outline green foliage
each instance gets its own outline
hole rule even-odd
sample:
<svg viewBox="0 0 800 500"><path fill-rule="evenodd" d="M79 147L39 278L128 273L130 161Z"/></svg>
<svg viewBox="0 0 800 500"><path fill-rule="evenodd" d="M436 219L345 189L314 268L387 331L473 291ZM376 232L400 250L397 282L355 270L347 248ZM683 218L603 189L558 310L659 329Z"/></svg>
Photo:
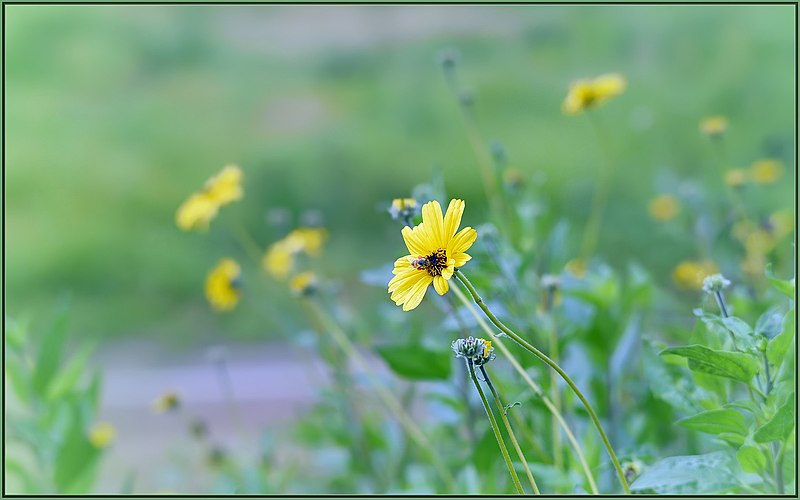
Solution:
<svg viewBox="0 0 800 500"><path fill-rule="evenodd" d="M414 380L442 380L450 378L452 362L452 351L435 351L415 345L386 345L375 348L376 352L383 358L394 372L403 377Z"/></svg>
<svg viewBox="0 0 800 500"><path fill-rule="evenodd" d="M661 354L671 354L687 358L689 368L696 371L737 380L746 383L751 381L760 368L758 362L751 354L734 352L713 350L701 345L688 346L668 348L662 351Z"/></svg>

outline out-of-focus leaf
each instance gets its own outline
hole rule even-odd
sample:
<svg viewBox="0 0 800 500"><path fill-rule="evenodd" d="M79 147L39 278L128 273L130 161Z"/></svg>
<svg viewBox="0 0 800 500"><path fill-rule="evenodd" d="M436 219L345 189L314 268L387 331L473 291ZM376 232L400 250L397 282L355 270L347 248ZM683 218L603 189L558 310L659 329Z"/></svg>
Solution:
<svg viewBox="0 0 800 500"><path fill-rule="evenodd" d="M15 493L32 494L40 493L36 485L39 481L35 480L31 472L25 468L21 462L17 460L14 456L9 454L5 458L5 469L9 476L16 476L22 484L24 491L20 492L11 490L6 492L13 494ZM8 478L12 481L11 477Z"/></svg>
<svg viewBox="0 0 800 500"><path fill-rule="evenodd" d="M743 471L751 473L759 473L766 469L767 465L766 457L761 449L750 441L748 441L739 448L737 452L737 459Z"/></svg>
<svg viewBox="0 0 800 500"><path fill-rule="evenodd" d="M93 373L92 378L86 393L88 402L95 413L99 407L100 398L102 391L102 376L100 371L97 370Z"/></svg>
<svg viewBox="0 0 800 500"><path fill-rule="evenodd" d="M451 351L434 351L415 345L388 345L376 348L377 353L383 358L395 373L403 377L416 380L443 380L449 378L451 370L453 355Z"/></svg>
<svg viewBox="0 0 800 500"><path fill-rule="evenodd" d="M687 428L710 434L731 433L747 436L748 428L745 417L738 411L731 409L717 409L702 412L692 416L681 419L676 423Z"/></svg>
<svg viewBox="0 0 800 500"><path fill-rule="evenodd" d="M692 370L733 379L748 383L759 370L759 365L757 360L749 354L745 353L713 350L701 345L692 345L664 349L660 354L671 354L687 358L690 370Z"/></svg>
<svg viewBox="0 0 800 500"><path fill-rule="evenodd" d="M29 373L21 359L14 356L8 356L5 361L5 372L17 398L24 403L29 404L31 396L31 382Z"/></svg>
<svg viewBox="0 0 800 500"><path fill-rule="evenodd" d="M786 439L795 427L794 414L794 397L789 397L778 409L775 415L768 421L758 429L754 433L753 437L756 442L763 443L774 441L782 441Z"/></svg>
<svg viewBox="0 0 800 500"><path fill-rule="evenodd" d="M63 441L56 454L54 480L58 493L87 493L86 482L86 476L90 475L100 454L100 450L91 444L86 433L86 427L79 416L79 411L74 409L72 421Z"/></svg>
<svg viewBox="0 0 800 500"><path fill-rule="evenodd" d="M90 358L95 348L94 344L85 344L70 360L63 370L50 383L47 390L47 399L52 401L63 396L72 390L84 372Z"/></svg>
<svg viewBox="0 0 800 500"><path fill-rule="evenodd" d="M780 307L773 307L762 314L756 322L755 333L769 339L773 338L783 331L783 327L784 317L785 315Z"/></svg>
<svg viewBox="0 0 800 500"><path fill-rule="evenodd" d="M794 310L792 309L784 315L782 332L770 340L767 346L766 354L769 363L776 367L780 366L787 351L791 345L791 343L795 336L795 325Z"/></svg>
<svg viewBox="0 0 800 500"><path fill-rule="evenodd" d="M737 477L733 470L735 466L733 457L730 453L722 452L716 452L702 455L678 456L665 458L651 466L640 475L630 487L632 491L640 491L651 490L658 494L688 494L717 493L737 484Z"/></svg>
<svg viewBox="0 0 800 500"><path fill-rule="evenodd" d="M790 298L794 298L795 292L795 284L794 280L783 280L778 278L773 274L772 265L770 262L765 269L765 275L770 283L774 288Z"/></svg>
<svg viewBox="0 0 800 500"><path fill-rule="evenodd" d="M10 349L18 352L23 350L25 345L28 334L28 330L27 326L19 321L10 318L6 318L6 323L5 338L6 344Z"/></svg>
<svg viewBox="0 0 800 500"><path fill-rule="evenodd" d="M68 315L66 308L60 312L53 326L43 338L42 338L36 361L35 369L32 380L32 386L36 394L44 397L48 386L60 363L62 354L67 336Z"/></svg>
<svg viewBox="0 0 800 500"><path fill-rule="evenodd" d="M701 318L703 322L709 330L715 333L722 338L726 338L732 334L737 344L738 348L744 350L755 346L757 339L752 328L745 322L737 317L724 317L719 315L706 312L699 308L694 310L695 315Z"/></svg>

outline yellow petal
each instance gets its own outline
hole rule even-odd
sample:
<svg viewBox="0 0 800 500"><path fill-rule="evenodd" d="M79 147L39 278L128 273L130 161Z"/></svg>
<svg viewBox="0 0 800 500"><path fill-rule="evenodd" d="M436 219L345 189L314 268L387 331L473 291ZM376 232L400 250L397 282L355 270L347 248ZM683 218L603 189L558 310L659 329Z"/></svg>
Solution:
<svg viewBox="0 0 800 500"><path fill-rule="evenodd" d="M471 256L465 253L458 253L453 256L454 263L454 267L461 267L465 264L470 260L471 260Z"/></svg>
<svg viewBox="0 0 800 500"><path fill-rule="evenodd" d="M421 240L420 233L423 231L421 223L413 229L407 226L403 227L401 231L402 236L409 251L412 255L419 256L428 255L425 246Z"/></svg>
<svg viewBox="0 0 800 500"><path fill-rule="evenodd" d="M444 233L445 241L449 241L455 234L460 224L462 216L464 211L465 205L464 201L459 199L452 199L449 205L444 218Z"/></svg>
<svg viewBox="0 0 800 500"><path fill-rule="evenodd" d="M417 307L423 299L428 287L433 280L433 277L427 275L419 280L417 284L410 290L403 306L403 311L409 311Z"/></svg>
<svg viewBox="0 0 800 500"><path fill-rule="evenodd" d="M435 289L439 295L444 295L449 290L449 286L447 280L442 276L435 276L433 282L433 284Z"/></svg>
<svg viewBox="0 0 800 500"><path fill-rule="evenodd" d="M458 253L462 253L469 249L477 238L477 232L472 227L465 227L460 231L450 240L447 253L451 257Z"/></svg>
<svg viewBox="0 0 800 500"><path fill-rule="evenodd" d="M441 207L438 201L434 200L425 204L422 209L423 223L426 230L428 241L423 243L431 244L433 250L443 247L445 239L444 235L443 218Z"/></svg>
<svg viewBox="0 0 800 500"><path fill-rule="evenodd" d="M449 266L442 270L442 274L441 275L445 280L449 280L452 276L454 272L454 265L449 265Z"/></svg>

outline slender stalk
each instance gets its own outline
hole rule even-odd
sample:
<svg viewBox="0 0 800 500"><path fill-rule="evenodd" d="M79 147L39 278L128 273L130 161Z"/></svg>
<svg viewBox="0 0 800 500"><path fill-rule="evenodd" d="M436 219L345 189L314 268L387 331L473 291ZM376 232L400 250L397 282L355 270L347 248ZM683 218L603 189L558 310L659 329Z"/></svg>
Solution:
<svg viewBox="0 0 800 500"><path fill-rule="evenodd" d="M607 200L610 190L614 164L611 159L611 156L607 148L608 141L604 134L595 114L590 112L587 115L592 126L595 130L600 147L604 154L605 165L600 170L590 207L589 218L586 224L581 247L581 256L585 261L589 259L596 246L598 237L602 223L604 213Z"/></svg>
<svg viewBox="0 0 800 500"><path fill-rule="evenodd" d="M239 220L231 230L236 240L248 256L255 264L260 266L263 251L259 244L255 240L251 234Z"/></svg>
<svg viewBox="0 0 800 500"><path fill-rule="evenodd" d="M484 366L481 364L480 369L486 383L493 395L497 407L500 413L501 417L513 446L523 466L534 494L539 495L540 493L538 486L533 476L526 459L515 436L510 423L507 417L507 411Z"/></svg>
<svg viewBox="0 0 800 500"><path fill-rule="evenodd" d="M501 452L510 474L515 487L519 494L525 494L512 463L503 439L496 421L494 417L488 402L476 376L472 360L467 359L466 362L469 374L480 397Z"/></svg>
<svg viewBox="0 0 800 500"><path fill-rule="evenodd" d="M552 287L548 287L546 291L547 295L545 302L545 309L548 325L550 354L553 360L557 363L559 357L558 334L552 314L552 309L554 302L555 291ZM554 461L554 465L559 471L562 467L563 458L561 450L562 446L560 433L557 425L557 421L554 414L551 427ZM551 397L556 408L561 412L561 401L560 390L558 384L558 376L554 371L550 371L551 377Z"/></svg>
<svg viewBox="0 0 800 500"><path fill-rule="evenodd" d="M492 331L481 315L475 309L473 305L460 289L454 285L451 289L471 313L485 333L492 337L493 344L504 354L515 370L540 398L548 409L558 421L572 447L588 481L591 494L600 494L584 454L577 440L559 411L546 395L542 388L532 379L496 333Z"/></svg>
<svg viewBox="0 0 800 500"><path fill-rule="evenodd" d="M367 362L350 341L344 331L314 302L308 299L300 299L307 304L309 309L325 327L331 336L347 357L356 363L359 367L373 382L373 388L381 400L393 413L409 436L422 448L426 451L441 477L451 491L455 489L454 478L442 460L425 435L391 392L378 382L377 378Z"/></svg>
<svg viewBox="0 0 800 500"><path fill-rule="evenodd" d="M607 437L593 408L577 386L561 367L539 350L535 348L506 326L490 311L481 298L472 284L460 270L456 270L454 276L465 286L472 296L475 302L493 324L522 347L548 365L559 374L581 401L588 413L603 441L607 451L617 472L620 482L626 494L631 494L623 471Z"/></svg>

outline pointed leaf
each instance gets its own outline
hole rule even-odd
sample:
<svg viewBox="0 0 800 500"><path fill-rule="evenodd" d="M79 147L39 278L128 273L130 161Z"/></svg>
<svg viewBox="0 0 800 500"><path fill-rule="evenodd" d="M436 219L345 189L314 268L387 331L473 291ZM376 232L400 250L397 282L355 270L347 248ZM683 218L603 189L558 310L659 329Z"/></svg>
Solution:
<svg viewBox="0 0 800 500"><path fill-rule="evenodd" d="M753 437L756 442L763 443L774 441L783 441L790 435L795 426L794 417L794 397L790 397L779 408L775 415L755 432Z"/></svg>
<svg viewBox="0 0 800 500"><path fill-rule="evenodd" d="M778 278L773 274L772 265L770 262L766 267L765 271L765 275L770 283L774 288L790 298L794 298L795 292L795 283L794 279L790 280L783 280Z"/></svg>
<svg viewBox="0 0 800 500"><path fill-rule="evenodd" d="M681 419L676 423L687 428L710 434L730 433L737 434L744 436L748 435L748 427L745 417L738 411L731 409L716 409L702 412L692 416Z"/></svg>
<svg viewBox="0 0 800 500"><path fill-rule="evenodd" d="M451 371L453 355L451 351L434 351L423 348L417 345L392 345L375 348L378 353L395 373L406 378L418 380L443 380L448 379Z"/></svg>
<svg viewBox="0 0 800 500"><path fill-rule="evenodd" d="M73 389L83 373L94 350L95 346L92 344L87 344L76 354L72 357L64 369L50 383L47 390L47 398L51 401L55 400L65 395Z"/></svg>
<svg viewBox="0 0 800 500"><path fill-rule="evenodd" d="M63 350L66 342L68 317L66 310L63 310L59 315L55 323L48 333L42 338L36 360L35 370L33 375L32 386L36 394L41 396L45 396L47 388L60 363Z"/></svg>
<svg viewBox="0 0 800 500"><path fill-rule="evenodd" d="M748 383L759 370L758 361L750 354L735 352L713 350L701 345L692 345L664 349L660 354L671 354L687 358L689 367L692 370L737 380Z"/></svg>
<svg viewBox="0 0 800 500"><path fill-rule="evenodd" d="M794 308L784 316L782 332L770 340L768 344L766 353L769 363L776 367L780 366L786 353L788 350L795 335L795 327Z"/></svg>
<svg viewBox="0 0 800 500"><path fill-rule="evenodd" d="M730 454L723 452L716 452L703 455L683 456L668 457L656 463L643 472L629 488L634 491L652 490L659 494L666 493L677 495L684 494L696 494L718 492L727 488L737 483L737 478L732 472L733 458Z"/></svg>

